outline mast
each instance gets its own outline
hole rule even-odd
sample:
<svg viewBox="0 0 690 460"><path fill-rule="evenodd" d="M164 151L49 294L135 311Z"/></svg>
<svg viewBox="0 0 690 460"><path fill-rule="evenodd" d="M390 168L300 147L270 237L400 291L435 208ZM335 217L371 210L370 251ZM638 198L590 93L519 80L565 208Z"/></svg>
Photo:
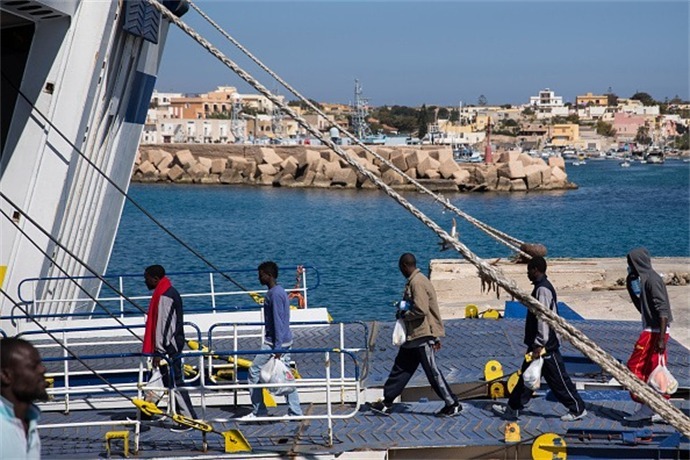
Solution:
<svg viewBox="0 0 690 460"><path fill-rule="evenodd" d="M368 100L363 95L362 88L358 79L355 79L355 83L354 102L352 108L352 119L351 123L353 132L357 138L362 139L372 135L371 130L366 120L369 113L368 108Z"/></svg>

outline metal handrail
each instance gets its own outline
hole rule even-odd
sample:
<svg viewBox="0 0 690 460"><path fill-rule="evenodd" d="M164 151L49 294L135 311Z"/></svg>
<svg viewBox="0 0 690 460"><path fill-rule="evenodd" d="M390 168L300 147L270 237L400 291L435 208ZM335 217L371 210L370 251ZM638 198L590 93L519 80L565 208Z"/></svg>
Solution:
<svg viewBox="0 0 690 460"><path fill-rule="evenodd" d="M208 275L209 292L181 293L182 298L211 298L211 308L207 310L203 309L197 309L189 310L199 312L225 310L253 310L261 307L254 305L250 306L218 307L217 298L222 297L245 295L249 292L264 293L268 291L261 289L246 291L239 291L217 290L217 281L213 275L223 273L253 273L257 269L231 269L227 270L170 272L166 276L175 277L180 277L200 275ZM27 290L25 285L48 281L73 280L97 280L96 276L77 276L75 277L50 277L28 278L21 281L18 286L18 297L22 304L29 306L35 311L35 306L44 303L56 303L89 302L89 299L80 298L35 300L35 289L28 289L34 298L28 299L21 292ZM294 266L279 267L283 270L295 270L302 267L301 276L301 288L286 288L287 293L296 292L302 294L305 302L304 308L308 308L308 291L317 289L320 284L320 275L315 266ZM126 312L125 307L125 300L143 300L150 299L150 295L122 296L103 296L95 299L99 302L119 302L119 308L109 314L118 313L122 317L130 315L140 315L140 312ZM125 279L141 278L141 274L120 274L103 276L103 278L116 280L119 291L123 292ZM100 313L85 313L44 314L31 315L35 318L53 318L57 317L66 318L85 316L95 316ZM317 282L314 286L307 287L307 271L314 274ZM25 318L27 315L15 315L13 310L10 316L0 316L0 319L16 320Z"/></svg>

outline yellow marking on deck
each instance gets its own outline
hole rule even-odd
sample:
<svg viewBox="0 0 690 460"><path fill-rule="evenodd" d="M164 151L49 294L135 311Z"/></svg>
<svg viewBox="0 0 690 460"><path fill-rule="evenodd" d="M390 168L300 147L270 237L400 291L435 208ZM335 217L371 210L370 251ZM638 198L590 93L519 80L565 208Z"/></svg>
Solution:
<svg viewBox="0 0 690 460"><path fill-rule="evenodd" d="M6 275L7 267L6 265L0 265L0 288L4 287L3 286L5 275Z"/></svg>

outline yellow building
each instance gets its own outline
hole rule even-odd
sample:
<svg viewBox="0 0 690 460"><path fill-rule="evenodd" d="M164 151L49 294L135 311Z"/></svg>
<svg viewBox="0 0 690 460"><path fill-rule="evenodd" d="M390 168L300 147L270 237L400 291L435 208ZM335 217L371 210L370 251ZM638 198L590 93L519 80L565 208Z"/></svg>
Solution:
<svg viewBox="0 0 690 460"><path fill-rule="evenodd" d="M584 95L580 95L576 97L576 106L581 107L591 106L606 107L608 106L608 96L604 95L593 95L592 93L588 93Z"/></svg>
<svg viewBox="0 0 690 460"><path fill-rule="evenodd" d="M551 127L551 144L555 146L571 146L579 141L579 125L575 124L556 124Z"/></svg>

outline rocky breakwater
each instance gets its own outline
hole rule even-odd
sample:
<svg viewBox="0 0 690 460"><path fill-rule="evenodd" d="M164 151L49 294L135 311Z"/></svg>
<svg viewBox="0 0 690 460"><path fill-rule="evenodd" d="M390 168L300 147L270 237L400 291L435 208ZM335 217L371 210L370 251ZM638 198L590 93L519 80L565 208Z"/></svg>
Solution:
<svg viewBox="0 0 690 460"><path fill-rule="evenodd" d="M167 144L141 146L134 168L132 180L136 182L160 182L214 184L238 184L292 187L342 188L376 188L375 184L352 168L334 152L324 147L310 146L287 146L265 147L236 145ZM532 190L549 190L577 187L568 181L562 158L550 158L549 162L517 152L504 152L494 164L464 164L455 162L450 148L425 146L423 148L401 147L377 147L375 152L431 190L443 192L482 191L516 192ZM414 190L414 185L370 153L360 148L349 147L345 149L367 169L388 185L399 190Z"/></svg>

